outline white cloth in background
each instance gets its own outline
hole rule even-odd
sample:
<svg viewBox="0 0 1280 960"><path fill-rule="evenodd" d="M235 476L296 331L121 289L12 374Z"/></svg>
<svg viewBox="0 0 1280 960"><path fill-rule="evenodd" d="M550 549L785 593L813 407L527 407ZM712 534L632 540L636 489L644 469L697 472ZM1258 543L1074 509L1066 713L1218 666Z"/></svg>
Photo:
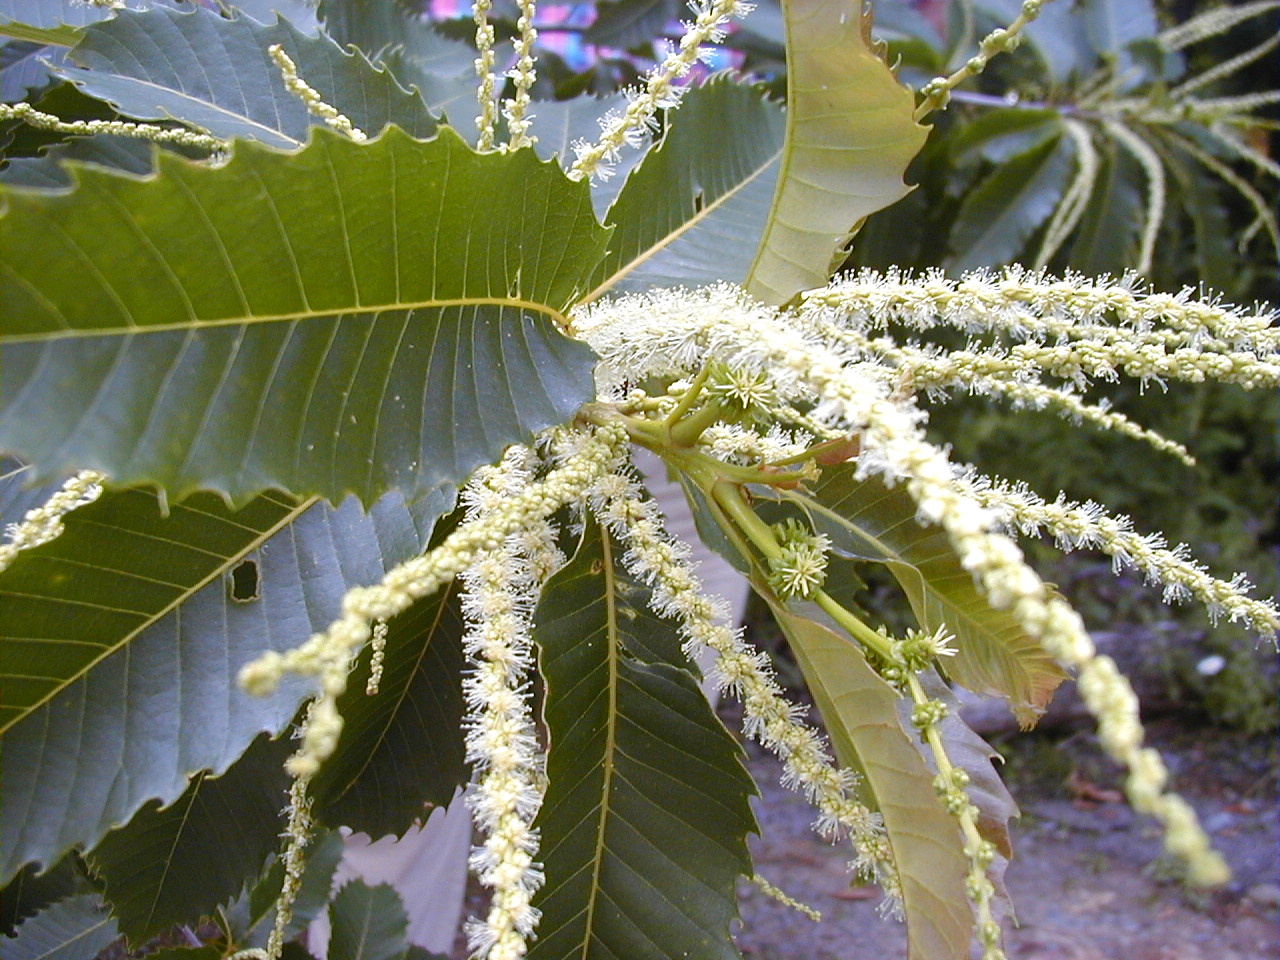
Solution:
<svg viewBox="0 0 1280 960"><path fill-rule="evenodd" d="M470 812L457 796L446 811L434 810L425 826L396 841L389 836L371 844L366 834L348 835L344 855L335 877L335 891L348 880L358 878L369 884L390 883L399 892L409 917L408 940L429 950L449 953L462 917L471 834ZM705 547L697 536L694 519L680 484L669 478L662 462L649 451L635 450L635 462L644 475L646 485L665 513L668 531L692 545L699 578L707 592L726 599L737 623L742 621L750 589L744 577L725 560ZM329 939L328 915L322 915L309 929L308 941L313 955L325 958ZM719 695L704 681L703 689L714 707ZM699 663L705 673L710 661L704 656Z"/></svg>

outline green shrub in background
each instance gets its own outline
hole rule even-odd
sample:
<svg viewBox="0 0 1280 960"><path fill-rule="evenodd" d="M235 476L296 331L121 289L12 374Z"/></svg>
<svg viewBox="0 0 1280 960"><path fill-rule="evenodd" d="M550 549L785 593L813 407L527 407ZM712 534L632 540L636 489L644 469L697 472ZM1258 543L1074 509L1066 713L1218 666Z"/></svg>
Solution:
<svg viewBox="0 0 1280 960"><path fill-rule="evenodd" d="M1106 427L1163 470L1191 458L1186 447L1099 403L1091 380L1274 389L1280 377L1275 315L1122 280L1026 269L902 273L912 263L959 270L990 258L1052 263L1080 251L1082 231L1133 249L1137 270L1155 272L1173 179L1190 170L1235 193L1249 216L1242 244L1275 243L1274 215L1233 165L1271 162L1239 134L1274 94L1217 97L1213 89L1242 59L1173 80L1180 50L1233 25L1230 11L1136 40L1094 5L1081 21L1091 51L1063 73L1089 112L1006 108L933 136L920 124L1034 23L1042 4L1024 2L1006 28L963 30L917 90L901 84L859 5L789 0L759 32L784 46L785 89L727 76L679 86L727 23L750 13L738 0L706 0L629 93L537 102L536 9L522 1L510 48L499 42L486 0L473 5L474 51L396 6L355 2L213 5L160 0L147 9L14 0L0 10L7 89L0 217L0 514L10 526L0 549L0 866L14 958L153 944L189 960L293 956L333 871L337 827L397 835L466 782L479 839L471 863L491 902L467 930L477 957L734 957L735 881L754 875L745 839L756 827L740 747L708 708L690 657L708 655L715 685L743 701L744 733L771 749L815 808L819 832L850 844L854 877L879 883L920 960L999 957L1010 802L983 743L957 718L946 681L1002 700L1028 725L1072 673L1137 810L1156 817L1193 883L1222 883L1227 871L1144 739L1133 690L1069 604L1026 563L1014 537L1044 530L1065 549L1094 548L1274 640L1280 611L1090 503L1050 502L949 459L950 435L928 440L921 408L975 392L1080 418L1070 450ZM699 580L630 466L632 444L654 451L687 488L703 540L744 569L783 627L830 739L818 733ZM416 957L394 892L349 883L329 906L334 956ZM862 242L927 236L939 251L833 277L861 223L884 209L914 231L871 224ZM858 565L890 570L913 622L885 623L856 604ZM911 194L901 178L915 156L958 171ZM1097 199L1099 183L1138 197L1118 230L1098 222L1129 208Z"/></svg>

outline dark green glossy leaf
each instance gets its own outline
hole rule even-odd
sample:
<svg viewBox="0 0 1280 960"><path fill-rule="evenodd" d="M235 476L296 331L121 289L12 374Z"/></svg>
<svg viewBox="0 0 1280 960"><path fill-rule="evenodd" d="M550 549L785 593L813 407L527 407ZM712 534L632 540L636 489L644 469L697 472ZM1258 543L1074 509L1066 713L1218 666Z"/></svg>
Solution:
<svg viewBox="0 0 1280 960"><path fill-rule="evenodd" d="M902 698L872 670L854 643L815 621L789 611L774 601L771 605L813 695L841 764L862 772L871 803L881 812L902 883L910 960L951 960L967 956L972 926L970 906L963 889L967 868L959 827L938 800L932 776L912 738L897 722L897 708Z"/></svg>
<svg viewBox="0 0 1280 960"><path fill-rule="evenodd" d="M84 26L112 15L111 9L70 0L0 0L0 35L41 43L67 45L74 43Z"/></svg>
<svg viewBox="0 0 1280 960"><path fill-rule="evenodd" d="M140 810L127 825L110 832L88 856L92 868L105 885L105 894L121 932L136 946L178 923L192 923L235 898L247 882L260 874L269 856L278 848L289 781L282 767L294 746L288 737L273 741L261 735L237 762L218 778L198 773L182 796L162 810L152 803Z"/></svg>
<svg viewBox="0 0 1280 960"><path fill-rule="evenodd" d="M76 190L64 195L5 190L6 215L0 221L0 368L0 445L22 454L46 473L96 464L121 483L157 482L175 498L210 487L241 503L260 490L277 487L339 501L350 490L368 504L393 486L414 498L462 479L509 444L566 419L594 395L592 352L556 330L604 251L607 233L592 216L588 189L528 152L478 156L446 128L435 141L417 142L394 128L366 146L317 128L309 148L290 155L242 142L225 168L211 169L159 153L157 174L143 182L81 167Z"/></svg>
<svg viewBox="0 0 1280 960"><path fill-rule="evenodd" d="M105 134L87 138L76 138L47 147L39 157L19 157L12 159L0 173L0 182L10 186L21 186L49 190L69 190L74 184L73 176L65 163L69 161L92 164L112 170L138 174L148 173L152 169L153 147L147 141Z"/></svg>
<svg viewBox="0 0 1280 960"><path fill-rule="evenodd" d="M756 252L756 241L768 217L782 151L784 122L780 108L767 100L761 90L722 77L689 91L680 109L672 113L665 136L633 170L605 219L617 227L608 254L594 278L595 294L744 280Z"/></svg>
<svg viewBox="0 0 1280 960"><path fill-rule="evenodd" d="M66 53L60 48L24 41L0 41L0 101L9 103L27 99L29 93L39 90L53 81L50 71L50 64L61 64Z"/></svg>
<svg viewBox="0 0 1280 960"><path fill-rule="evenodd" d="M678 635L671 624L656 620L646 609L646 591L623 573L619 548L591 524L574 559L548 583L537 611L535 634L546 691L544 718L550 734L547 793L536 824L545 840L540 854L548 881L533 902L543 913L530 959L626 957L630 960L739 957L729 934L737 913L735 879L752 871L744 837L757 828L747 800L755 790L742 765L740 749L716 719L692 675L683 668Z"/></svg>
<svg viewBox="0 0 1280 960"><path fill-rule="evenodd" d="M392 886L384 883L371 887L359 881L350 881L339 890L329 909L331 932L328 953L329 960L395 960L403 955L408 947L405 937L408 921L400 897Z"/></svg>
<svg viewBox="0 0 1280 960"><path fill-rule="evenodd" d="M57 902L18 926L15 937L0 940L0 960L87 960L117 939L116 923L107 913L99 896L88 894Z"/></svg>
<svg viewBox="0 0 1280 960"><path fill-rule="evenodd" d="M329 36L343 45L354 45L376 60L393 51L400 51L403 56L413 61L424 71L443 76L474 75L475 52L465 44L445 37L433 30L429 22L413 14L408 4L383 0L319 0L317 12Z"/></svg>
<svg viewBox="0 0 1280 960"><path fill-rule="evenodd" d="M0 755L0 878L7 878L27 862L53 863L71 846L93 847L108 829L128 821L149 799L168 805L184 793L190 775L205 769L220 775L262 730L275 735L290 722L307 687L290 680L272 697L254 698L241 693L234 681L240 666L266 649L287 649L333 620L348 586L377 582L388 567L421 551L437 515L451 506L448 494L407 507L401 497L387 496L366 515L353 498L336 510L267 493L234 513L212 495L199 495L172 507L166 519L153 493L131 490L110 493L65 517L65 532L52 542L22 552L0 578L0 669L5 688ZM0 488L0 517L17 519L32 503L14 478Z"/></svg>
<svg viewBox="0 0 1280 960"><path fill-rule="evenodd" d="M1003 163L1014 157L1061 135L1063 129L1060 116L1056 110L1044 109L1010 108L987 111L976 118L959 126L955 134L947 140L948 153L955 162L962 162L976 156L993 163Z"/></svg>
<svg viewBox="0 0 1280 960"><path fill-rule="evenodd" d="M614 0L597 4L597 16L585 33L584 40L588 43L626 49L637 47L646 47L657 37L663 34L665 26L669 21L679 18L685 9L679 0Z"/></svg>
<svg viewBox="0 0 1280 960"><path fill-rule="evenodd" d="M376 839L388 834L402 835L416 820L424 820L429 806L446 806L468 777L461 726L464 709L461 687L463 664L461 638L464 631L456 585L452 583L389 622L383 673L377 695L366 695L370 656L367 652L349 678L348 689L338 703L345 725L335 753L316 777L312 789L318 819L332 826L345 826Z"/></svg>
<svg viewBox="0 0 1280 960"><path fill-rule="evenodd" d="M1059 137L1019 155L1000 166L977 187L968 193L959 211L951 236L954 253L949 266L956 271L1007 264L1015 259L1035 232L1050 217L1060 200L1072 170L1072 149L1066 139Z"/></svg>
<svg viewBox="0 0 1280 960"><path fill-rule="evenodd" d="M783 496L810 516L819 531L831 537L836 552L885 564L899 581L919 622L928 630L944 625L957 636L957 655L946 664L951 679L975 691L1005 697L1024 724L1034 722L1065 674L1033 638L1027 635L1009 612L992 609L955 553L943 529L918 523L916 503L901 485L890 488L877 478L855 479L853 466L845 464L825 469L811 495L783 492Z"/></svg>
<svg viewBox="0 0 1280 960"><path fill-rule="evenodd" d="M267 47L278 43L295 62L300 76L371 138L393 122L415 137L430 136L437 125L421 98L400 86L386 70L375 70L361 53L346 52L326 36L308 37L284 21L265 27L248 18L229 20L202 8L187 13L161 8L137 13L125 9L108 22L91 26L69 56L79 68L66 67L60 72L91 96L112 103L122 114L144 120L178 119L222 138L250 139L290 150L303 146L310 126L324 122L309 112L300 98L287 89Z"/></svg>
<svg viewBox="0 0 1280 960"><path fill-rule="evenodd" d="M341 44L353 44L374 60L385 64L404 86L415 86L435 113L445 115L463 138L474 144L478 132L472 121L477 109L475 95L474 50L466 44L446 38L435 31L428 21L414 15L406 5L386 0L321 0L318 11L328 34Z"/></svg>
<svg viewBox="0 0 1280 960"><path fill-rule="evenodd" d="M224 6L234 9L238 15L248 16L262 24L273 24L279 17L287 20L293 27L310 36L319 32L316 4L311 0L221 0Z"/></svg>
<svg viewBox="0 0 1280 960"><path fill-rule="evenodd" d="M0 892L0 937L13 937L17 925L53 903L67 898L80 891L83 880L80 869L73 856L68 856L47 870L40 873L34 865L19 872Z"/></svg>

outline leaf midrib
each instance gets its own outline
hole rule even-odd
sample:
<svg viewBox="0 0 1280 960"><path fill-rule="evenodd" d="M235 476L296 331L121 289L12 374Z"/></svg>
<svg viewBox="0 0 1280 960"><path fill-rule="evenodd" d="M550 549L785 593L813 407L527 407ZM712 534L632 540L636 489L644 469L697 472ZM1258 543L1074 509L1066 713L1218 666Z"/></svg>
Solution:
<svg viewBox="0 0 1280 960"><path fill-rule="evenodd" d="M221 318L210 320L193 319L181 322L120 327L79 328L24 334L0 334L0 344L35 342L39 343L87 337L127 336L154 333L278 322L423 309L475 306L496 306L528 311L545 315L562 331L568 330L569 322L564 313L548 305L513 297L488 297L435 298L419 301L385 303L326 310L307 310L288 313Z"/></svg>
<svg viewBox="0 0 1280 960"><path fill-rule="evenodd" d="M606 659L608 671L607 691L608 703L600 810L593 854L590 893L585 915L581 950L578 957L587 960L591 943L595 908L601 892L600 875L605 845L606 824L609 817L617 726L618 659L620 643L617 615L617 590L610 537L602 532L601 539L604 577L606 588L604 592L606 613Z"/></svg>
<svg viewBox="0 0 1280 960"><path fill-rule="evenodd" d="M200 590L219 577L234 563L262 545L266 540L293 522L312 505L319 501L320 497L312 497L298 503L295 507L289 510L272 526L260 532L231 556L223 558L224 562L216 566L204 577L176 595L171 601L145 619L136 627L125 634L116 642L103 647L100 654L63 679L47 693L21 710L14 718L7 722L0 722L0 736L13 726L30 715L92 670L105 659L130 643L143 631L158 622Z"/></svg>

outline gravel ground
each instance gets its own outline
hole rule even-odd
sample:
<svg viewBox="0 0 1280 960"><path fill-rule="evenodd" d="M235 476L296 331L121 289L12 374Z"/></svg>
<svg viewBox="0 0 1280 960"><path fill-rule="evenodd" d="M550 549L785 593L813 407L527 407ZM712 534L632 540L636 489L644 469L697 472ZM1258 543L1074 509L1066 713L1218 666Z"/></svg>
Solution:
<svg viewBox="0 0 1280 960"><path fill-rule="evenodd" d="M1199 733L1165 725L1155 733L1179 786L1196 808L1236 875L1230 887L1209 895L1191 892L1162 876L1159 835L1152 822L1135 816L1113 793L1118 773L1097 758L1086 735L1053 749L1073 776L1054 780L1033 769L1012 769L1013 791L1024 813L1014 830L1015 857L1006 878L1021 924L1009 934L1007 948L1011 960L1247 960L1275 957L1280 950L1277 928L1277 844L1280 839L1276 814L1274 742ZM816 839L808 828L812 816L801 798L777 786L777 762L753 750L749 764L763 792L757 811L763 834L752 843L758 870L765 878L824 914L819 924L752 889L744 889L741 949L748 960L889 960L906 955L903 927L877 917L878 894L847 886L843 851Z"/></svg>

